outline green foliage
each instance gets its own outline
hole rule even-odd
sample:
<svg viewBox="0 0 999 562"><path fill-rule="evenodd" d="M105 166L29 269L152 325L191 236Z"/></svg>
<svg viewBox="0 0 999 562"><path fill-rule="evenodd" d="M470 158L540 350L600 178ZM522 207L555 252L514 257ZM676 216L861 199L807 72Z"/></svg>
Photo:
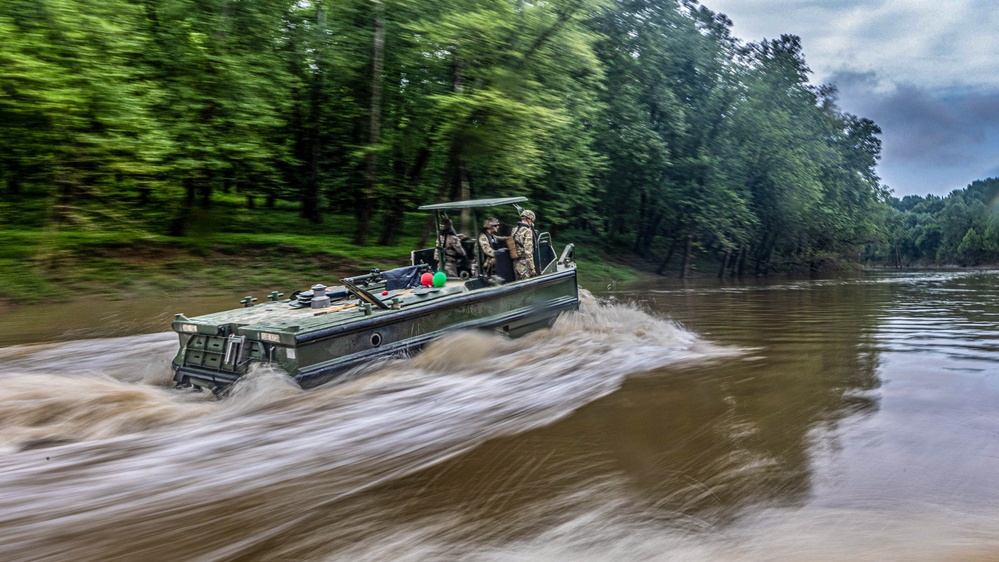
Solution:
<svg viewBox="0 0 999 562"><path fill-rule="evenodd" d="M300 217L294 205L277 210L241 208L237 196L224 196L210 209L197 211L191 219L189 236L176 237L109 229L41 231L36 229L0 231L0 302L36 303L45 300L67 299L79 293L98 294L110 298L124 298L132 294L156 294L165 291L227 294L234 279L248 291L294 290L309 279L333 283L340 277L361 273L372 267L391 268L408 264L409 251L419 245L422 213L411 215L397 245L357 246L351 243L355 224L352 216L334 216L318 226ZM598 238L575 231L565 236L565 240L582 240L579 256L582 284L588 287L602 287L609 283L630 281L636 277L634 270L602 246Z"/></svg>
<svg viewBox="0 0 999 562"><path fill-rule="evenodd" d="M35 183L51 188L53 218L62 221L73 220L79 199L107 196L122 190L151 188L170 140L163 137L152 110L157 91L144 77L141 59L148 46L148 37L137 31L142 18L140 7L132 2L44 0L28 3L17 0L0 5L0 34L5 38L0 49L0 66L3 78L0 87L0 170L9 190L18 191L22 184Z"/></svg>
<svg viewBox="0 0 999 562"><path fill-rule="evenodd" d="M876 123L838 110L833 86L810 86L802 45L794 35L745 45L731 35L732 21L692 0L556 0L538 3L519 0L376 0L246 2L241 0L8 0L0 9L0 229L44 235L31 245L33 259L52 260L87 249L166 245L202 255L277 244L295 252L387 259L399 244L416 245L423 236L424 218L407 214L419 205L440 199L527 195L545 230L586 232L602 243L664 261L679 255L678 271L686 275L694 263L720 259L736 273L841 264L889 237L896 256L991 260L993 224L982 215L996 193L990 186L977 186L963 203L906 200L902 209L885 207L886 191L875 171L881 148Z"/></svg>
<svg viewBox="0 0 999 562"><path fill-rule="evenodd" d="M942 198L931 195L924 198L919 196L907 196L901 199L891 197L890 204L897 218L892 222L888 239L893 251L884 255L875 253L872 258L893 265L978 265L999 263L999 177L975 181L963 190L957 190Z"/></svg>

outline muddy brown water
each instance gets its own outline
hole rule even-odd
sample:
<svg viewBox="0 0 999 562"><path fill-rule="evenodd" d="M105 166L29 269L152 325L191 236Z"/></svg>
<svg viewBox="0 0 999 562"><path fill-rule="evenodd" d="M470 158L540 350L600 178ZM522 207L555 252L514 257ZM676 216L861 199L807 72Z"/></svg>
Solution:
<svg viewBox="0 0 999 562"><path fill-rule="evenodd" d="M177 312L195 314L230 306L231 299L174 302L81 303L0 311L0 560L999 560L999 274L992 272L870 274L827 279L663 282L586 297L579 313L563 316L552 329L513 341L478 333L455 334L414 357L370 366L368 376L347 384L302 392L276 372L256 371L225 401L168 388L175 336L158 331Z"/></svg>

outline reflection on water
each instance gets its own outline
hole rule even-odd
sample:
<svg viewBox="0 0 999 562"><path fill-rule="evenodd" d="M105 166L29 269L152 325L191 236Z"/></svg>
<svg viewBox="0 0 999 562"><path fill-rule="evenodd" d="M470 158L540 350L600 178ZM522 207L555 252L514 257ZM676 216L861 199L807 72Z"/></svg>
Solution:
<svg viewBox="0 0 999 562"><path fill-rule="evenodd" d="M138 557L260 560L423 559L548 560L552 558L702 560L996 559L999 548L999 439L997 357L999 344L999 290L993 273L859 275L851 278L732 284L663 282L585 302L580 313L562 317L554 328L514 342L480 334L457 334L416 357L373 366L369 376L345 385L302 392L277 373L259 370L226 401L169 389L169 363L175 344L171 333L0 348L0 559L134 559Z"/></svg>
<svg viewBox="0 0 999 562"><path fill-rule="evenodd" d="M0 306L0 346L6 346L44 341L69 341L85 338L126 336L139 333L159 332L169 325L176 313L183 313L193 316L236 307L238 301L230 296L180 296L165 294L161 298L129 299L113 301L105 301L97 299L85 299L68 303L43 303L12 307Z"/></svg>

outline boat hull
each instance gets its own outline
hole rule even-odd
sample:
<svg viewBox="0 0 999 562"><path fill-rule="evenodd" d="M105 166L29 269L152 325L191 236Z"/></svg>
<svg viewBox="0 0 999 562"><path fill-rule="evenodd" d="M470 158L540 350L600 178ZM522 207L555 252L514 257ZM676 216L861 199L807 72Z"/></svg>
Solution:
<svg viewBox="0 0 999 562"><path fill-rule="evenodd" d="M279 334L280 341L266 341L273 329L252 324L233 325L226 334L229 338L242 338L240 351L250 357L241 362L226 350L188 350L195 341L194 347L225 346L222 336L182 339L181 351L174 361L175 382L222 390L235 382L255 363L271 364L284 370L304 389L347 378L361 365L381 358L411 353L443 335L460 330L489 330L517 337L551 325L561 313L578 309L579 303L576 269L572 268L530 279L453 294L413 306L358 317L353 320L319 328ZM207 363L205 357L218 357Z"/></svg>

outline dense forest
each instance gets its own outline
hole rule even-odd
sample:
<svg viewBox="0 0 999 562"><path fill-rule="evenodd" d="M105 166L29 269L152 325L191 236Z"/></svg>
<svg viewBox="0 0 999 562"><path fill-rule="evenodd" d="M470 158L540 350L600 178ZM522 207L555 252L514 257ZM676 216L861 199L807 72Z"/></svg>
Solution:
<svg viewBox="0 0 999 562"><path fill-rule="evenodd" d="M93 206L114 207L118 218L140 217L161 234L189 235L191 214L225 192L263 210L290 201L313 223L351 217L355 244L395 244L407 215L418 205L448 199L526 195L545 230L585 232L685 276L698 259L718 264L718 272L749 274L877 259L895 263L960 255L971 261L998 258L996 227L974 185L966 195L893 201L875 171L881 148L877 124L839 109L834 86L812 86L800 40L792 35L748 44L731 35L731 20L692 0L452 0L308 0L257 2L242 0L3 0L0 14L0 197L25 208L44 209L33 228L72 228Z"/></svg>
<svg viewBox="0 0 999 562"><path fill-rule="evenodd" d="M999 177L974 182L964 189L954 191L945 197L930 195L925 197L910 195L900 199L892 197L887 223L888 244L871 248L869 259L897 266L924 266L946 264L971 266L999 264L999 213L995 212L999 200Z"/></svg>

